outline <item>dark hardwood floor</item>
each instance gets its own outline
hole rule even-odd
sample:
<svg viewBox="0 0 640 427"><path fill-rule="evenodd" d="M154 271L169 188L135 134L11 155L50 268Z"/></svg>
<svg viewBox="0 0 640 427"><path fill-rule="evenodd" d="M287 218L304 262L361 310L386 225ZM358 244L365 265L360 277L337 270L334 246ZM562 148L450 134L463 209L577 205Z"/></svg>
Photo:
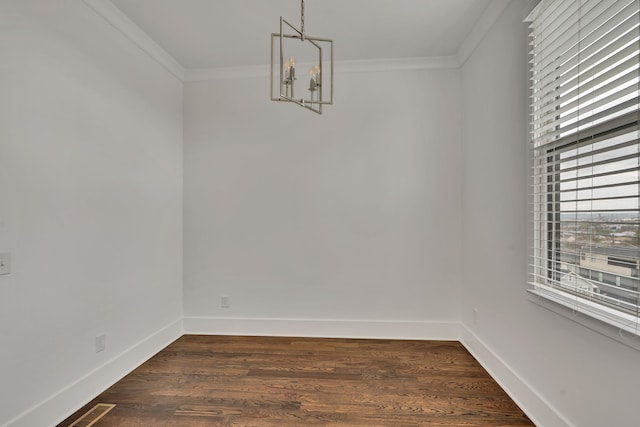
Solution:
<svg viewBox="0 0 640 427"><path fill-rule="evenodd" d="M184 335L59 425L67 427L99 402L117 405L92 426L99 427L112 426L189 427L212 426L367 426L530 426L534 425L459 342L243 337Z"/></svg>

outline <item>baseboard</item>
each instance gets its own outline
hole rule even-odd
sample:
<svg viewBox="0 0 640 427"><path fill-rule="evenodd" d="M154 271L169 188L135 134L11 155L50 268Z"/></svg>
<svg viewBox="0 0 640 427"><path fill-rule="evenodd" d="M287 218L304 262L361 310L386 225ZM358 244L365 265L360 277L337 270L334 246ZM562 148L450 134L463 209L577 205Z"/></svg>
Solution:
<svg viewBox="0 0 640 427"><path fill-rule="evenodd" d="M343 320L313 319L240 318L190 317L184 317L184 334L227 335L265 336L315 337L332 338L406 339L427 340L459 340L459 322L403 321Z"/></svg>
<svg viewBox="0 0 640 427"><path fill-rule="evenodd" d="M538 427L573 427L573 425L554 409L552 405L539 394L501 358L489 348L486 344L464 325L460 323L460 341L465 347L478 361L483 367L498 383Z"/></svg>
<svg viewBox="0 0 640 427"><path fill-rule="evenodd" d="M89 401L119 380L183 334L181 317L169 324L107 362L82 377L50 397L11 420L2 427L26 427L55 425L67 418Z"/></svg>

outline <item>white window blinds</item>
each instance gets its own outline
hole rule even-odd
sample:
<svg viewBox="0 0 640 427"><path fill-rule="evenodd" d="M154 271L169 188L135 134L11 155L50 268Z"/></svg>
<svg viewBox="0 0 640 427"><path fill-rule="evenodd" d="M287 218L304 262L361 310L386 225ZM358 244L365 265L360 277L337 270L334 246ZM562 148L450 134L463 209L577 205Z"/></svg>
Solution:
<svg viewBox="0 0 640 427"><path fill-rule="evenodd" d="M531 79L532 218L533 244L531 249L531 292L613 325L624 331L640 336L640 159L639 126L640 0L542 0L530 15Z"/></svg>

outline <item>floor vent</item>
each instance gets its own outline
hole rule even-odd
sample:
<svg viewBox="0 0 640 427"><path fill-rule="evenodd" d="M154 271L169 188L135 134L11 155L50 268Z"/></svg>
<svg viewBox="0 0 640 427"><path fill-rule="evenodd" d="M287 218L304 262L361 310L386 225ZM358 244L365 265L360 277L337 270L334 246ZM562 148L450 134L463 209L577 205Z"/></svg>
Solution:
<svg viewBox="0 0 640 427"><path fill-rule="evenodd" d="M68 427L88 427L92 426L112 409L117 405L113 404L106 404L100 403L95 406Z"/></svg>

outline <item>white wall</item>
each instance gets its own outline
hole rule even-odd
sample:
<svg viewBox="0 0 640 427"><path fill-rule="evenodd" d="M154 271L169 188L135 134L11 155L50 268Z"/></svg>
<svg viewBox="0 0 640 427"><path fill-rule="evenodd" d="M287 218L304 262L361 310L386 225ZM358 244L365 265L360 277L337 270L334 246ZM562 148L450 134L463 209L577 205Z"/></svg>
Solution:
<svg viewBox="0 0 640 427"><path fill-rule="evenodd" d="M335 102L321 117L294 105L269 102L267 78L187 83L185 87L185 252L184 314L186 318L272 321L276 319L425 322L454 321L459 317L457 307L460 265L460 89L458 69L391 72L337 73ZM338 327L323 329L323 334L340 335L349 333ZM220 296L230 296L231 308L220 309ZM234 333L253 333L257 331L239 326ZM297 333L285 326L281 333ZM306 334L317 334L309 325Z"/></svg>
<svg viewBox="0 0 640 427"><path fill-rule="evenodd" d="M525 15L526 1L513 1L464 66L462 72L463 114L463 257L464 261L462 315L465 325L536 392L562 415L570 425L582 427L629 427L638 425L638 387L640 383L639 352L529 301L526 294L527 206L526 190L527 163L526 152L527 110L526 29L522 21ZM473 323L473 309L477 310L477 323ZM546 423L544 427L553 427L557 424Z"/></svg>
<svg viewBox="0 0 640 427"><path fill-rule="evenodd" d="M0 426L15 418L15 425L49 425L82 401L64 402L65 407L42 409L36 422L19 416L47 400L180 318L182 307L182 84L132 44L80 0L7 0L0 2L0 206L0 252L13 252L13 274L0 277ZM94 345L95 335L106 333L106 351L96 355Z"/></svg>
<svg viewBox="0 0 640 427"><path fill-rule="evenodd" d="M13 274L0 277L0 425L48 425L88 397L170 338L183 313L192 325L233 333L287 333L303 320L305 334L342 335L346 321L362 322L355 330L361 336L413 334L417 339L434 333L429 324L456 324L461 318L470 333L465 344L485 349L559 413L557 425L625 427L635 425L638 352L528 301L526 293L526 59L524 2L514 0L462 69L336 73L336 102L321 118L296 106L269 102L264 78L186 83L184 110L184 246L182 240L183 85L78 0L6 0L0 2L0 212L0 252L13 252ZM107 351L95 355L94 337L107 333ZM524 407L540 423L546 409ZM220 296L230 296L231 308L220 309ZM59 395L72 395L61 406ZM107 362L127 359L114 368ZM183 290L182 251L185 257Z"/></svg>

